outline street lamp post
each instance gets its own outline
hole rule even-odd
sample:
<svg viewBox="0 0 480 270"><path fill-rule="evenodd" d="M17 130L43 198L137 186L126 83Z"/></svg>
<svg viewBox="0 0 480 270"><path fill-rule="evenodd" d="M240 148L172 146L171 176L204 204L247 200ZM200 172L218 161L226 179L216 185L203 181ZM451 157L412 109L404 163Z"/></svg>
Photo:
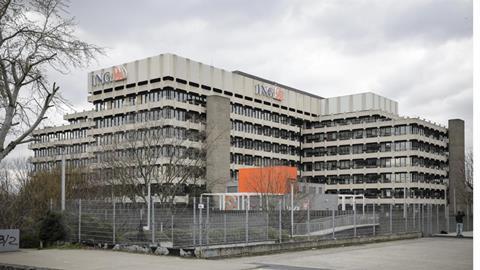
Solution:
<svg viewBox="0 0 480 270"><path fill-rule="evenodd" d="M61 174L61 210L64 211L65 209L65 155L64 153L65 149L63 146L62 151L62 155Z"/></svg>
<svg viewBox="0 0 480 270"><path fill-rule="evenodd" d="M152 212L151 209L152 200L151 191L151 187L150 183L148 183L147 188L147 213L148 211L147 218L147 225L142 228L145 230L150 230L150 226L152 222L151 221L151 216Z"/></svg>
<svg viewBox="0 0 480 270"><path fill-rule="evenodd" d="M61 164L61 211L63 212L65 209L65 200L66 194L65 196L66 190L65 186L66 180L66 165L65 148L67 145L68 144L61 143L57 143L56 146L57 147L61 148L61 157L62 155Z"/></svg>

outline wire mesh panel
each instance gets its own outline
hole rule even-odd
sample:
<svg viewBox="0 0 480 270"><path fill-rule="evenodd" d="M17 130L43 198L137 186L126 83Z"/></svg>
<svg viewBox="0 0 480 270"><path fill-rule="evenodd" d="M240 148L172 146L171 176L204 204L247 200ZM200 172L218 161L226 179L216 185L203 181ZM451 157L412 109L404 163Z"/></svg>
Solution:
<svg viewBox="0 0 480 270"><path fill-rule="evenodd" d="M92 244L158 245L166 247L183 248L203 246L241 245L263 242L280 242L296 240L325 240L420 232L427 236L445 231L455 231L456 224L455 215L448 215L448 209L443 205L410 204L384 205L371 205L351 207L346 210L311 210L309 205L305 208L292 208L283 200L277 200L273 208L257 203L254 208L250 208L248 203L244 204L241 209L221 209L213 198L195 198L188 203L172 204L152 203L150 208L147 203L120 202L105 200L83 200L67 201L64 214L68 241ZM472 228L473 216L469 215L464 218L464 230Z"/></svg>
<svg viewBox="0 0 480 270"><path fill-rule="evenodd" d="M80 227L80 232L79 236L82 242L89 243L113 243L113 228L112 224L113 216L113 211L112 204L108 202L98 201L90 201L82 200L81 203L81 207L79 207Z"/></svg>

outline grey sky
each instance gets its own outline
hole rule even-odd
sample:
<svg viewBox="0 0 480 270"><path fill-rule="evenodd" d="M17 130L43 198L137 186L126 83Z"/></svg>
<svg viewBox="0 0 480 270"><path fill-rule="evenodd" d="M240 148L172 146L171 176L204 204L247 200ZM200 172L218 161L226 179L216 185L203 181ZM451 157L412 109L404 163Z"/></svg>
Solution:
<svg viewBox="0 0 480 270"><path fill-rule="evenodd" d="M240 70L327 97L371 91L398 101L401 115L418 116L446 125L449 118L461 118L466 121L467 147L472 145L473 74L472 15L472 1L416 0L340 1L336 0L300 1L227 1L223 0L143 1L114 1L77 0L71 3L70 13L76 17L79 26L78 35L88 41L108 48L107 55L87 70L75 70L66 76L52 73L51 78L60 82L65 97L79 110L91 108L87 101L87 71L167 52L173 53L229 70ZM59 124L61 117L52 115L48 124Z"/></svg>

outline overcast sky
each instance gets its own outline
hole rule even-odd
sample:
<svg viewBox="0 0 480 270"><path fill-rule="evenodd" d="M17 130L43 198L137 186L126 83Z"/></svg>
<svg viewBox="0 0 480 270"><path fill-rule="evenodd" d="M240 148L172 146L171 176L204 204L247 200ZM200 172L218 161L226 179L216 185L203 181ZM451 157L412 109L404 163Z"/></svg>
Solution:
<svg viewBox="0 0 480 270"><path fill-rule="evenodd" d="M65 96L77 110L89 109L93 107L87 102L87 71L109 66L168 52L229 70L240 70L325 97L329 97L371 91L399 102L399 111L401 115L422 117L444 125L452 118L463 118L466 122L467 147L472 145L473 68L472 23L472 1L415 0L341 1L336 0L298 1L243 1L207 0L157 1L82 0L72 1L70 11L78 23L78 36L85 40L107 48L107 54L85 70L73 70L69 75L51 74L51 79L59 82ZM57 115L50 118L48 124L59 124L61 117ZM15 155L29 153L24 148Z"/></svg>

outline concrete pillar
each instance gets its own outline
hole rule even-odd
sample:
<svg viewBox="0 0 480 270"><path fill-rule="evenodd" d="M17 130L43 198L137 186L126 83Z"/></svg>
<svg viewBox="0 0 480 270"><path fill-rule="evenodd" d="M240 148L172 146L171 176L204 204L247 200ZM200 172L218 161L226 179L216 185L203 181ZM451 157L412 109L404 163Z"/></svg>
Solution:
<svg viewBox="0 0 480 270"><path fill-rule="evenodd" d="M206 138L206 182L207 190L214 193L221 193L226 192L226 186L230 176L230 132L231 128L230 117L230 102L229 98L215 95L207 96L207 109Z"/></svg>
<svg viewBox="0 0 480 270"><path fill-rule="evenodd" d="M466 197L465 172L465 146L464 121L460 119L450 119L448 123L449 153L449 179L448 200L450 212L452 215L458 211L465 211L464 195Z"/></svg>

